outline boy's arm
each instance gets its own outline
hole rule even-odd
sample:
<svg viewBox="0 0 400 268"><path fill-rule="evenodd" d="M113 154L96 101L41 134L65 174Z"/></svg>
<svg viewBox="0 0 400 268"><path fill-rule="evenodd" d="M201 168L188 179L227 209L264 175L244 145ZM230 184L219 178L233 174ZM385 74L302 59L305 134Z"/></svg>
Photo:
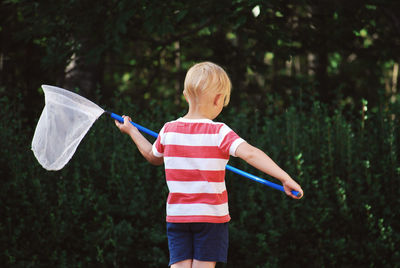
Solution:
<svg viewBox="0 0 400 268"><path fill-rule="evenodd" d="M115 120L115 125L119 128L121 132L129 135L138 148L140 152L147 161L154 165L162 165L163 163L163 157L155 157L152 151L152 145L140 132L136 127L132 125L129 121L131 121L131 118L127 116L122 116L124 119L124 123L120 123L119 121Z"/></svg>
<svg viewBox="0 0 400 268"><path fill-rule="evenodd" d="M298 199L303 196L303 191L299 185L283 170L268 156L261 150L251 145L246 142L242 142L236 150L236 156L237 156L244 160L249 164L263 172L280 180L284 188L286 194L293 198ZM290 192L293 190L300 192L302 196L297 197Z"/></svg>

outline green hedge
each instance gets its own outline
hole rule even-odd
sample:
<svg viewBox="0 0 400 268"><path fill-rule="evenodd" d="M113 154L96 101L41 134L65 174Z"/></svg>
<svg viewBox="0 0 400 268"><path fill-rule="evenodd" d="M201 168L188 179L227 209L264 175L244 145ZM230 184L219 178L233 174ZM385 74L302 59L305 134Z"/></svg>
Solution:
<svg viewBox="0 0 400 268"><path fill-rule="evenodd" d="M229 195L231 215L229 261L227 267L393 267L400 262L400 252L394 248L400 241L400 222L398 216L400 189L399 131L400 111L399 102L361 112L351 113L342 109L330 110L316 101L310 108L291 107L284 112L256 111L245 107L228 107L219 118L228 124L247 141L261 148L302 185L306 196L300 201L291 200L282 193L229 172L226 179ZM162 167L154 167L145 162L126 135L121 135L110 119L103 116L93 126L66 167L59 172L48 172L40 167L29 148L36 122L30 123L19 119L21 108L17 103L3 98L0 125L1 148L0 267L167 267L168 251L165 229L165 204L167 193ZM130 100L114 103L114 112L129 113L135 121L155 131L159 130L164 122L178 116L156 102L145 113L136 109ZM232 165L274 181L238 159L231 158Z"/></svg>

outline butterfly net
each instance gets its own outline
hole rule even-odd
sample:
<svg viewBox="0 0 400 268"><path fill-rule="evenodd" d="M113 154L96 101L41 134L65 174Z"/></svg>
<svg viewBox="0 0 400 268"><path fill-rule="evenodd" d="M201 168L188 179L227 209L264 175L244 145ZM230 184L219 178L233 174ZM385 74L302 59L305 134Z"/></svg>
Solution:
<svg viewBox="0 0 400 268"><path fill-rule="evenodd" d="M42 86L45 96L45 106L37 124L32 142L32 150L39 163L47 170L58 170L64 167L74 154L79 144L92 125L104 111L104 110L92 102L74 93L58 87L44 85Z"/></svg>

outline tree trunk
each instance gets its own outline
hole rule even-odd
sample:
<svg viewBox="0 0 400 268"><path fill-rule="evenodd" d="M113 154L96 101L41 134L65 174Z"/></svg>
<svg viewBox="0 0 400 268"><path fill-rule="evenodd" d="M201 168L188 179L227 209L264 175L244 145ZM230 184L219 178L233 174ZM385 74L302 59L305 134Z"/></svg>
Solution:
<svg viewBox="0 0 400 268"><path fill-rule="evenodd" d="M72 90L76 88L79 88L81 94L86 97L93 97L94 93L98 86L102 85L102 78L103 63L95 64L85 63L80 57L73 53L71 60L69 64L65 69L65 75L63 83L64 88Z"/></svg>

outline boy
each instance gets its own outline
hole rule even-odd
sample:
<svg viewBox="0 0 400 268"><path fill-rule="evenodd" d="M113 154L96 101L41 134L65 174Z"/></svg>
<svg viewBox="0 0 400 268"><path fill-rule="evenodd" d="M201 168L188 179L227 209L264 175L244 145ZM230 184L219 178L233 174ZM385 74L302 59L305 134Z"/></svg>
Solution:
<svg viewBox="0 0 400 268"><path fill-rule="evenodd" d="M151 163L155 165L165 164L166 181L170 192L167 201L167 232L170 255L170 264L172 268L189 267L215 267L216 262L226 262L228 247L228 224L230 220L227 193L225 185L225 168L230 155L239 157L256 168L282 181L286 194L296 199L301 198L291 194L292 189L303 194L301 187L263 152L244 141L224 123L217 123L213 121L230 101L231 82L225 71L217 65L210 62L204 62L195 65L189 69L185 78L183 94L189 105L189 111L184 117L165 124L153 146L137 129L128 122L132 119L124 115L124 124L115 121L116 126L124 133L128 134L137 146L142 155Z"/></svg>

